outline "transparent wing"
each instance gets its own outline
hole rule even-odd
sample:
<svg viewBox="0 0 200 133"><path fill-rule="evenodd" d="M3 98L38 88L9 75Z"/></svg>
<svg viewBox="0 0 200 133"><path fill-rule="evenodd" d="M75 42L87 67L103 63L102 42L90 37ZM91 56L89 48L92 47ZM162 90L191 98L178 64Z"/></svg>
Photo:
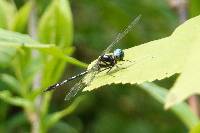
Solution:
<svg viewBox="0 0 200 133"><path fill-rule="evenodd" d="M130 32L139 21L141 17L141 15L138 16L126 27L124 31L117 34L117 36L107 48L103 51L102 55L106 53L109 53L114 46L124 37Z"/></svg>
<svg viewBox="0 0 200 133"><path fill-rule="evenodd" d="M67 100L68 101L72 98L81 90L88 85L84 84L85 83L81 81L83 80L80 81L73 86L67 94L68 95L66 95L64 100Z"/></svg>
<svg viewBox="0 0 200 133"><path fill-rule="evenodd" d="M115 45L124 37L130 32L139 21L141 17L141 15L138 15L125 29L124 31L123 29L123 32L118 33L117 37L113 40L111 44L104 50L100 56L101 56L107 53L111 53L110 52ZM96 71L98 67L100 57L95 64L91 67L92 69L90 70L95 71Z"/></svg>
<svg viewBox="0 0 200 133"><path fill-rule="evenodd" d="M87 73L89 74L87 74L77 83L72 87L65 97L65 100L69 101L71 99L75 96L76 96L77 93L81 91L92 82L98 72L99 71L97 71L92 70Z"/></svg>
<svg viewBox="0 0 200 133"><path fill-rule="evenodd" d="M99 71L98 70L98 60L92 67L88 73L89 74L87 74L77 83L73 86L67 94L65 98L65 100L69 100L73 97L80 91L82 90L92 82L96 75ZM141 16L140 14L139 16L138 16L127 26L123 32L119 33L118 34L117 36L112 42L103 52L101 55L106 54L104 53L109 53L114 46L124 37L131 31L138 22L140 20Z"/></svg>

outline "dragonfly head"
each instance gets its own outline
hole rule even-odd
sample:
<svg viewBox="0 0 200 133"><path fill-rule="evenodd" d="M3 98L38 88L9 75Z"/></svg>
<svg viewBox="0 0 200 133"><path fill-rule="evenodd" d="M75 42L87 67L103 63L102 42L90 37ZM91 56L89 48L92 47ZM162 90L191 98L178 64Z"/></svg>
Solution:
<svg viewBox="0 0 200 133"><path fill-rule="evenodd" d="M113 54L114 58L118 61L122 61L124 57L124 53L122 49L117 49L115 50L114 50Z"/></svg>

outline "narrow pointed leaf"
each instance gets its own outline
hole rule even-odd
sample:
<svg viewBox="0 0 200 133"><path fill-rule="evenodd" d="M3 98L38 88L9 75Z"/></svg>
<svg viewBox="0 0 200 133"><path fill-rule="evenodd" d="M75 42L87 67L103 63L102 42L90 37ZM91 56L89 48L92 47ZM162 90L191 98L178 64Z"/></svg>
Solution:
<svg viewBox="0 0 200 133"><path fill-rule="evenodd" d="M19 97L13 97L11 93L9 91L5 90L4 91L0 91L0 99L3 100L8 103L16 106L23 107L31 107L31 102L23 98Z"/></svg>
<svg viewBox="0 0 200 133"><path fill-rule="evenodd" d="M1 74L0 77L1 81L5 82L9 87L10 85L10 88L11 90L19 95L20 95L20 84L18 80L14 77L11 75L5 74Z"/></svg>
<svg viewBox="0 0 200 133"><path fill-rule="evenodd" d="M12 2L4 0L0 0L0 28L2 28L9 29L10 27L10 23L11 23L16 12L16 8L14 4Z"/></svg>
<svg viewBox="0 0 200 133"><path fill-rule="evenodd" d="M61 47L67 47L71 45L73 37L73 25L71 11L68 0L54 0L49 6L44 14L41 19L39 23L39 38L41 42L46 43L53 43L58 45Z"/></svg>
<svg viewBox="0 0 200 133"><path fill-rule="evenodd" d="M12 22L11 23L11 29L14 31L20 32L22 33L23 31L24 33L29 19L29 18L32 6L32 1L28 1L24 6L19 9L15 15L15 16Z"/></svg>
<svg viewBox="0 0 200 133"><path fill-rule="evenodd" d="M43 44L38 42L34 40L29 36L25 34L21 34L16 32L7 31L9 30L0 29L0 51L3 51L1 52L0 53L0 58L5 56L9 59L3 58L0 63L0 64L9 63L15 53L15 51L17 48L21 48L25 47L28 48L32 48L40 50L40 51L45 53L50 54L67 62L84 67L88 66L86 65L88 64L83 63L72 57L66 55L64 50L61 49L52 44ZM68 51L70 51L70 48L68 48L69 49ZM67 51L67 49L66 50Z"/></svg>

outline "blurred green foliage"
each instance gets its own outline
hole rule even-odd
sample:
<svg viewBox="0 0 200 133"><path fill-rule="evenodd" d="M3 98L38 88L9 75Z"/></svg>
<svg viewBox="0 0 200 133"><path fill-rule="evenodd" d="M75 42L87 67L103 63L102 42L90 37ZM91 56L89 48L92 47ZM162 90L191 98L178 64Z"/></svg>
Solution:
<svg viewBox="0 0 200 133"><path fill-rule="evenodd" d="M190 14L191 16L195 16L200 14L200 7L199 9L200 1L198 0L192 0L189 2L189 6Z"/></svg>
<svg viewBox="0 0 200 133"><path fill-rule="evenodd" d="M162 133L168 133L187 132L188 128L176 115L169 111L164 111L163 106L144 91L137 86L121 85L108 86L92 92L83 95L75 99L73 103L69 104L63 100L65 95L66 88L70 88L72 84L70 84L54 94L52 92L43 94L42 90L51 84L61 80L62 76L66 77L79 72L79 68L85 64L75 59L88 63L100 54L103 49L107 47L116 34L136 16L139 14L143 15L142 20L132 32L120 42L119 47L124 48L132 47L148 41L156 39L170 35L173 30L178 24L178 18L166 1L154 0L142 0L138 1L134 0L92 0L73 0L69 1L65 0L32 0L28 1L14 0L0 0L0 27L6 29L29 34L35 36L31 26L35 27L37 39L40 43L47 43L47 47L54 43L56 47L62 49L62 52L56 51L59 53L56 57L51 50L40 50L40 52L30 49L35 42L27 42L23 39L16 43L17 47L12 47L0 48L0 79L0 96L1 100L0 105L0 132L68 132L72 133L83 132L91 132L100 133L104 132L115 133L119 132L132 133L153 133L157 132ZM161 85L167 88L172 86L175 78L174 77L160 81L156 81ZM30 23L33 10L36 16L36 26ZM63 51L67 56L71 56L73 52L76 59L70 57L60 57ZM77 64L78 68L72 67L69 63ZM37 48L35 49L41 49L39 44ZM5 41L6 45L9 42Z"/></svg>

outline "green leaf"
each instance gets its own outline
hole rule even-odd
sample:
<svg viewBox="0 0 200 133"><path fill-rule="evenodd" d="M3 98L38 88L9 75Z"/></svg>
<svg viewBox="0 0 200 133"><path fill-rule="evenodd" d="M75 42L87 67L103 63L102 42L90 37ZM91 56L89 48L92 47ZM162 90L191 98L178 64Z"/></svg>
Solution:
<svg viewBox="0 0 200 133"><path fill-rule="evenodd" d="M15 51L16 48L31 48L37 49L47 54L50 54L58 58L70 63L84 67L85 67L88 65L84 63L79 61L76 59L69 56L65 55L66 51L71 51L71 48L68 47L66 50L63 50L59 48L52 44L42 44L34 40L29 36L24 34L16 33L18 32L13 32L6 30L0 29L0 51L3 51L7 54L0 52L0 60L2 57L2 61L1 59L0 64L3 64L10 61L15 53L14 51ZM9 55L8 59L4 58L4 56L6 56ZM15 48L15 49L13 49L11 48Z"/></svg>
<svg viewBox="0 0 200 133"><path fill-rule="evenodd" d="M190 128L194 127L199 121L198 116L195 115L191 110L189 106L185 103L180 103L180 104L175 106L171 108L171 111L174 112L187 127ZM165 104L165 99L168 93L168 90L164 88L160 87L155 84L151 83L144 83L140 85L139 85L143 90L147 92L154 98L159 102L162 104Z"/></svg>
<svg viewBox="0 0 200 133"><path fill-rule="evenodd" d="M52 43L56 44L60 47L65 47L65 48L71 45L73 37L73 25L71 11L70 6L68 2L68 0L54 0L49 6L48 8L42 17L39 23L39 39L44 43Z"/></svg>
<svg viewBox="0 0 200 133"><path fill-rule="evenodd" d="M189 133L199 133L200 131L200 123L197 124L193 127L191 129Z"/></svg>
<svg viewBox="0 0 200 133"><path fill-rule="evenodd" d="M4 91L0 91L0 99L4 100L6 102L16 106L30 108L31 106L31 102L23 98L17 97L13 97L9 91L5 90Z"/></svg>
<svg viewBox="0 0 200 133"><path fill-rule="evenodd" d="M7 28L8 30L11 21L12 21L14 15L16 11L16 9L15 5L5 0L1 0L0 3L0 21L1 19L0 24L0 28Z"/></svg>
<svg viewBox="0 0 200 133"><path fill-rule="evenodd" d="M22 34L15 32L10 31L2 29L0 29L0 45L8 46L9 48L9 46L16 47L14 48L21 46L19 47L26 46L26 44L31 44L29 45L33 44L31 45L41 44L36 41L32 39L31 38L30 36L23 34Z"/></svg>
<svg viewBox="0 0 200 133"><path fill-rule="evenodd" d="M189 12L191 16L195 16L200 14L200 1L198 0L192 0L188 3L189 5Z"/></svg>
<svg viewBox="0 0 200 133"><path fill-rule="evenodd" d="M3 68L4 68L10 65L11 59L12 61L14 54L15 56L16 50L17 49L9 48L8 48L0 47L0 67Z"/></svg>
<svg viewBox="0 0 200 133"><path fill-rule="evenodd" d="M5 5L3 3L5 2L0 1L0 21L1 19L0 24L1 29L2 28L6 28L7 27L7 23L6 14L4 10L3 9L5 8L1 8Z"/></svg>
<svg viewBox="0 0 200 133"><path fill-rule="evenodd" d="M24 114L26 113L20 112L18 113L17 113L12 117L6 120L8 121L5 121L6 131L7 132L13 132L13 130L20 127L24 127L27 123L27 116Z"/></svg>
<svg viewBox="0 0 200 133"><path fill-rule="evenodd" d="M152 81L157 79L159 80L170 76L176 73L182 72L185 65L186 59L190 50L196 42L200 41L200 25L199 27L200 21L200 15L187 21L176 29L172 35L168 37L161 39L149 42L145 44L124 50L125 55L125 59L130 61L123 61L118 63L118 68L113 68L113 70L108 73L104 72L99 73L91 84L83 90L92 90L101 86L110 84L115 83L115 84L120 83L124 84L127 83L133 84L137 83L139 84L145 81ZM86 75L86 81L88 78Z"/></svg>
<svg viewBox="0 0 200 133"><path fill-rule="evenodd" d="M39 23L39 29L38 27L40 41L44 43L53 43L57 45L58 47L63 49L63 50L71 48L72 41L73 37L73 25L71 11L70 6L68 2L68 0L54 0L48 7L46 11L44 13ZM60 78L63 73L64 68L66 64L63 60L58 60L55 58L49 58L45 60L45 65L43 68L42 83L41 83L43 87L47 87L50 84L55 82ZM48 109L50 98L51 100L51 95L45 95L44 99L42 100L44 101L42 107L41 111L42 116L46 114ZM78 62L69 57L67 60L75 62ZM58 52L48 51L57 54L61 54ZM86 64L80 64L82 66Z"/></svg>
<svg viewBox="0 0 200 133"><path fill-rule="evenodd" d="M73 127L73 125L69 125L71 124L64 122L66 121L59 121L56 123L55 124L52 129L51 131L54 132L61 132L59 133L63 132L64 133L64 132L75 133L79 133L80 132L78 128L77 130L77 127Z"/></svg>
<svg viewBox="0 0 200 133"><path fill-rule="evenodd" d="M13 31L17 31L22 33L25 32L26 28L29 18L33 3L32 5L32 1L28 1L23 7L21 7L19 11L16 12L18 13L16 13L14 18L11 24L11 28Z"/></svg>
<svg viewBox="0 0 200 133"><path fill-rule="evenodd" d="M18 80L14 77L10 75L6 74L1 74L0 77L1 81L5 82L6 83L10 86L10 89L13 89L11 90L18 94L20 95L20 84Z"/></svg>
<svg viewBox="0 0 200 133"><path fill-rule="evenodd" d="M75 101L68 107L62 110L49 115L47 117L46 121L48 121L47 126L47 128L50 128L51 127L56 123L62 118L67 115L71 114L77 107L80 103L84 97L77 97L79 98L75 99Z"/></svg>
<svg viewBox="0 0 200 133"><path fill-rule="evenodd" d="M45 49L41 50L46 53L50 54L63 60L72 64L73 64L86 68L88 65L85 63L81 62L78 60L72 57L68 56L64 54L65 52L56 47L51 47L53 48Z"/></svg>
<svg viewBox="0 0 200 133"><path fill-rule="evenodd" d="M200 70L199 72L200 64L199 60L200 54L199 52L200 50L199 40L197 38L196 43L196 44L188 55L188 58L186 62L185 67L183 70L183 71L172 88L171 89L167 97L166 102L165 108L168 108L184 100L190 96L194 94L200 94L200 80L199 82L200 76Z"/></svg>

